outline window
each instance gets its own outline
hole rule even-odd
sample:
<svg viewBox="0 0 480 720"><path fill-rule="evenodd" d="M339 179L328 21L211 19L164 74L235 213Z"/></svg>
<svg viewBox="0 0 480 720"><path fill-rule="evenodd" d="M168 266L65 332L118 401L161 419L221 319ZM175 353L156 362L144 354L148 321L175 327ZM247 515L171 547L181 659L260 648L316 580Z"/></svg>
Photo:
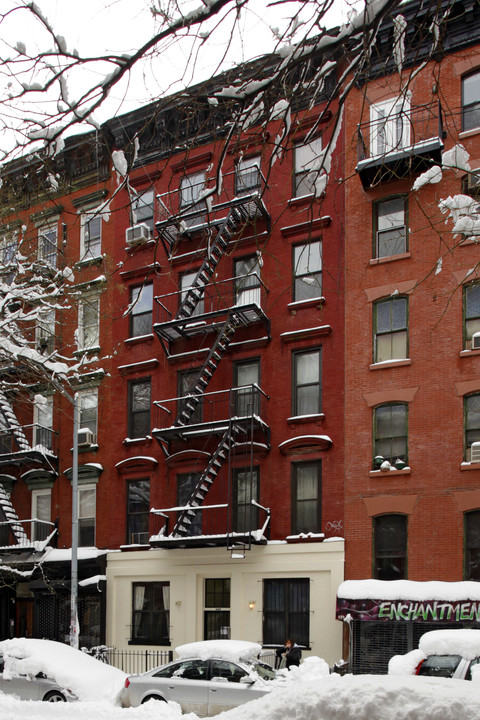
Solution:
<svg viewBox="0 0 480 720"><path fill-rule="evenodd" d="M36 331L36 344L37 348L40 352L44 352L48 354L52 353L55 347L55 320L56 322L55 310L42 310L38 315L35 333Z"/></svg>
<svg viewBox="0 0 480 720"><path fill-rule="evenodd" d="M80 260L84 261L91 259L101 257L101 242L102 220L102 216L95 212L87 213L82 216L81 227L81 237Z"/></svg>
<svg viewBox="0 0 480 720"><path fill-rule="evenodd" d="M94 436L94 442L97 442L98 409L98 390L96 389L83 390L78 393L79 421L79 429L87 429L91 431Z"/></svg>
<svg viewBox="0 0 480 720"><path fill-rule="evenodd" d="M321 503L322 499L321 474L321 461L297 463L292 465L292 534L309 533L321 533Z"/></svg>
<svg viewBox="0 0 480 720"><path fill-rule="evenodd" d="M473 342L472 338L475 333L480 333L480 283L468 285L464 287L464 349L473 349Z"/></svg>
<svg viewBox="0 0 480 720"><path fill-rule="evenodd" d="M299 143L294 146L294 196L299 197L315 193L315 183L318 176L318 169L320 165L322 157L322 140L320 136L308 143Z"/></svg>
<svg viewBox="0 0 480 720"><path fill-rule="evenodd" d="M180 184L179 203L179 211L185 210L185 212L196 212L198 214L192 218L188 218L183 220L187 228L197 224L201 224L204 220L203 215L206 209L205 202L198 201L205 188L205 172L200 172L185 176L181 180Z"/></svg>
<svg viewBox="0 0 480 720"><path fill-rule="evenodd" d="M465 529L464 552L464 580L480 581L480 510L475 510L470 512L465 513Z"/></svg>
<svg viewBox="0 0 480 720"><path fill-rule="evenodd" d="M321 413L321 349L315 349L294 353L293 359L294 361L293 394L293 414L297 416L315 414Z"/></svg>
<svg viewBox="0 0 480 720"><path fill-rule="evenodd" d="M32 541L41 541L46 539L53 530L53 526L50 524L51 518L51 489L46 489L32 490L32 520L31 537Z"/></svg>
<svg viewBox="0 0 480 720"><path fill-rule="evenodd" d="M130 288L130 305L131 309L130 320L130 337L137 337L152 334L153 294L153 285L149 283L140 287Z"/></svg>
<svg viewBox="0 0 480 720"><path fill-rule="evenodd" d="M152 188L138 195L132 204L132 225L146 224L149 228L151 234L153 236L155 219L155 190Z"/></svg>
<svg viewBox="0 0 480 720"><path fill-rule="evenodd" d="M235 171L235 192L238 197L260 191L261 187L261 160L260 155L248 158L243 158L237 163Z"/></svg>
<svg viewBox="0 0 480 720"><path fill-rule="evenodd" d="M131 642L148 645L169 645L169 631L170 619L169 615L170 599L170 582L137 582L132 584L132 633Z"/></svg>
<svg viewBox="0 0 480 720"><path fill-rule="evenodd" d="M53 398L40 395L36 395L34 405L34 443L37 447L39 445L50 450L52 449L53 406Z"/></svg>
<svg viewBox="0 0 480 720"><path fill-rule="evenodd" d="M462 130L465 131L480 127L480 72L477 72L462 78Z"/></svg>
<svg viewBox="0 0 480 720"><path fill-rule="evenodd" d="M374 257L378 258L394 256L407 252L406 214L407 200L403 197L396 197L378 202L373 205L374 219Z"/></svg>
<svg viewBox="0 0 480 720"><path fill-rule="evenodd" d="M291 637L299 646L309 647L309 625L310 605L309 578L294 578L292 579L272 579L264 580L263 617L263 645L283 645L285 638Z"/></svg>
<svg viewBox="0 0 480 720"><path fill-rule="evenodd" d="M321 241L314 241L293 247L294 289L294 301L299 301L322 297L322 245Z"/></svg>
<svg viewBox="0 0 480 720"><path fill-rule="evenodd" d="M250 469L242 468L238 468L234 470L234 507L233 532L250 532L259 528L259 518L258 507L252 504L252 500L259 502L259 468Z"/></svg>
<svg viewBox="0 0 480 720"><path fill-rule="evenodd" d="M235 305L245 305L254 303L260 306L261 302L261 294L260 265L259 258L256 254L242 259L235 260L234 264L235 284Z"/></svg>
<svg viewBox="0 0 480 720"><path fill-rule="evenodd" d="M0 237L0 274L5 282L11 283L14 276L12 272L12 269L17 266L17 259L18 241L15 233L8 233Z"/></svg>
<svg viewBox="0 0 480 720"><path fill-rule="evenodd" d="M374 578L381 580L392 580L405 579L407 575L406 561L407 545L407 516L398 514L377 516L373 520Z"/></svg>
<svg viewBox="0 0 480 720"><path fill-rule="evenodd" d="M373 305L374 317L374 362L378 362L408 358L408 329L407 322L408 300L402 297L395 297L377 302Z"/></svg>
<svg viewBox="0 0 480 720"><path fill-rule="evenodd" d="M130 381L128 388L128 434L129 438L146 438L150 433L151 397L151 382L150 378L140 380Z"/></svg>
<svg viewBox="0 0 480 720"><path fill-rule="evenodd" d="M79 545L83 547L95 545L95 527L96 505L96 485L84 485L79 487L78 492L78 523Z"/></svg>
<svg viewBox="0 0 480 720"><path fill-rule="evenodd" d="M465 446L465 460L469 462L471 459L471 449L472 443L480 442L480 395L472 395L464 398L464 429L465 438L464 442Z"/></svg>
<svg viewBox="0 0 480 720"><path fill-rule="evenodd" d="M200 473L191 472L193 473L178 474L177 479L177 490L178 506L183 507L187 505L191 499L194 491L201 477ZM189 526L188 536L202 535L202 510L196 512Z"/></svg>
<svg viewBox="0 0 480 720"><path fill-rule="evenodd" d="M184 398L194 391L195 386L199 373L199 369L197 368L178 372L178 398ZM196 407L190 415L189 423L201 423L203 418L203 406L202 395L195 394L195 398L192 402ZM178 402L178 414L179 418L183 410L189 411L186 400Z"/></svg>
<svg viewBox="0 0 480 720"><path fill-rule="evenodd" d="M370 109L370 150L372 156L382 155L405 147L410 144L410 120L409 116L410 106L409 94L402 98L394 98L378 104L372 105Z"/></svg>
<svg viewBox="0 0 480 720"><path fill-rule="evenodd" d="M199 271L190 272L184 273L180 275L180 303L183 303L188 291L193 285ZM192 317L200 315L205 312L204 305L204 300L202 296L196 303L195 307L191 315ZM199 288L200 292L203 297L203 288Z"/></svg>
<svg viewBox="0 0 480 720"><path fill-rule="evenodd" d="M127 484L127 544L143 544L148 543L149 537L150 494L150 482L148 479L131 481Z"/></svg>
<svg viewBox="0 0 480 720"><path fill-rule="evenodd" d="M55 268L57 264L57 225L46 227L39 229L38 242L38 259Z"/></svg>
<svg viewBox="0 0 480 720"><path fill-rule="evenodd" d="M375 458L374 467L379 467L383 461L387 460L393 465L401 463L402 467L407 463L407 404L393 404L391 405L382 405L374 409L374 454Z"/></svg>
<svg viewBox="0 0 480 720"><path fill-rule="evenodd" d="M260 392L252 385L259 385L260 381L260 359L252 359L246 361L234 363L234 384L238 389L235 394L235 414L239 416L249 416L253 413L260 414Z"/></svg>
<svg viewBox="0 0 480 720"><path fill-rule="evenodd" d="M229 639L230 635L230 590L231 586L229 578L206 578L204 588L205 595L204 614L204 640L223 639Z"/></svg>
<svg viewBox="0 0 480 720"><path fill-rule="evenodd" d="M86 350L94 348L98 348L99 344L100 301L98 296L91 296L81 300L79 306L79 321L78 344L79 350Z"/></svg>

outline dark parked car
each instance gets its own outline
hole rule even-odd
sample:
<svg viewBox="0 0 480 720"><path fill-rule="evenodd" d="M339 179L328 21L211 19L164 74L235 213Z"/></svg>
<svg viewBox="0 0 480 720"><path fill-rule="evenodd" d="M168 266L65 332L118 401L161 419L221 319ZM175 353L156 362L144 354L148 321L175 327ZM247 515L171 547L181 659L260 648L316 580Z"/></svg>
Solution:
<svg viewBox="0 0 480 720"><path fill-rule="evenodd" d="M402 656L395 656L390 660L389 669L389 674L412 674L424 676L472 680L472 674L480 662L480 630L472 629L452 630L439 630L426 633L420 638L418 650L414 650Z"/></svg>

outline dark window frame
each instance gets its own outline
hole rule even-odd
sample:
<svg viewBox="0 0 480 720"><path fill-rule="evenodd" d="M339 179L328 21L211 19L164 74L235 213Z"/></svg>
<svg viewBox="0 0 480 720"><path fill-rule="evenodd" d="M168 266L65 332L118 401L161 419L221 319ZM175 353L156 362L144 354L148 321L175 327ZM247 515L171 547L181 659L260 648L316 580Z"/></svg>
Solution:
<svg viewBox="0 0 480 720"><path fill-rule="evenodd" d="M394 195L392 196L384 197L374 202L372 206L373 214L373 224L372 257L376 259L390 257L394 257L397 255L402 255L408 252L409 248L408 217L408 196L404 195ZM389 231L385 230L379 230L379 211L382 206L394 201L403 201L403 225L392 226L392 230L404 229L403 238L404 245L398 252L386 254L380 254L379 249L379 233L385 233ZM402 237L400 233L399 237Z"/></svg>
<svg viewBox="0 0 480 720"><path fill-rule="evenodd" d="M396 360L408 359L409 355L409 298L401 295L378 300L373 303L373 333L374 337L373 344L373 363L383 362L389 360L393 361ZM401 334L405 334L405 355L397 357L393 355L393 346L392 349L392 357L379 359L378 340L390 336L392 346L395 337ZM380 306L385 306L390 305L390 327L386 330L378 331L378 314ZM395 303L401 303L405 304L405 324L397 327L393 327L393 320Z"/></svg>
<svg viewBox="0 0 480 720"><path fill-rule="evenodd" d="M464 513L464 580L476 581L480 580L480 509L475 509ZM476 528L469 527L471 520L476 520ZM476 570L472 572L472 566L475 566ZM471 541L475 538L475 542Z"/></svg>
<svg viewBox="0 0 480 720"><path fill-rule="evenodd" d="M381 456L384 460L388 460L393 466L395 463L395 459L401 459L402 454L406 457L402 461L404 465L408 465L408 418L409 408L408 403L402 402L392 402L390 403L383 403L373 408L373 468L378 470L378 464L375 459ZM402 407L405 411L405 433L401 435L397 434L378 436L377 432L378 416L378 412L392 407ZM394 438L405 438L405 453L384 455L378 451L378 443L382 440L386 441L389 440L393 442Z"/></svg>
<svg viewBox="0 0 480 720"><path fill-rule="evenodd" d="M470 124L470 121L466 122L467 119L472 110L480 115L480 91L478 99L467 104L465 102L465 83L473 78L477 77L477 81L480 87L480 71L478 68L464 75L461 80L461 105L462 127L462 131L466 131L473 130L480 127L480 118L478 123Z"/></svg>
<svg viewBox="0 0 480 720"><path fill-rule="evenodd" d="M408 579L408 516L401 513L386 513L372 518L372 577L376 579L387 580ZM393 523L397 522L397 531L402 524L401 531L403 535L403 546L398 543L398 537L392 542L390 547L380 548L379 536L380 532L387 533L388 529L387 522ZM381 559L390 561L390 569L379 567ZM399 559L403 559L403 572L399 560Z"/></svg>
<svg viewBox="0 0 480 720"><path fill-rule="evenodd" d="M321 533L322 513L322 460L314 460L312 461L298 462L292 463L291 470L291 495L292 499L291 506L291 531L292 535L297 535L301 533ZM316 498L313 497L305 499L299 500L298 495L298 491L299 471L303 468L308 468L310 467L315 468L316 472L317 488L317 493ZM316 503L316 512L315 527L303 528L299 528L299 503Z"/></svg>
<svg viewBox="0 0 480 720"><path fill-rule="evenodd" d="M242 467L234 468L232 472L233 480L233 507L232 528L233 532L243 532L247 533L259 529L259 508L251 504L251 499L259 503L260 491L260 466L257 465L252 467ZM250 502L239 502L239 477L241 474L250 475L251 479L248 495L250 498Z"/></svg>
<svg viewBox="0 0 480 720"><path fill-rule="evenodd" d="M139 286L134 286L130 287L130 315L129 338L138 337L152 334L153 312L153 283L145 283ZM147 294L151 291L151 301L149 310L143 310L143 304L145 301L144 294ZM146 333L144 325L149 327ZM141 325L140 329L135 325Z"/></svg>
<svg viewBox="0 0 480 720"><path fill-rule="evenodd" d="M149 537L150 501L150 480L147 476L146 478L138 478L127 481L126 494L126 508L127 512L126 523L126 529L127 533L126 542L127 545L140 543L133 540L133 534L146 533ZM139 485L141 483L148 483L148 510L132 510L132 498L131 491L135 485ZM138 530L138 521L144 530ZM148 536L145 541L148 542Z"/></svg>
<svg viewBox="0 0 480 720"><path fill-rule="evenodd" d="M286 637L292 637L297 644L308 649L310 645L310 615L311 609L310 586L310 578L298 577L293 578L263 578L263 626L262 630L264 646L283 646ZM299 603L305 602L305 606L299 610L295 600Z"/></svg>
<svg viewBox="0 0 480 720"><path fill-rule="evenodd" d="M292 286L293 302L305 301L323 296L323 249L322 238L317 237L309 241L292 245L292 258L293 280ZM296 259L296 251L301 248L305 249L318 244L320 249L319 255L320 257L320 268L315 270L311 270L301 273L297 272L297 267L300 257ZM320 286L320 292L312 292L312 294L301 298L297 297L299 294L297 284L303 282L306 287L309 285L305 283L304 278L313 278L317 281L319 277L320 282L311 286L314 288Z"/></svg>
<svg viewBox="0 0 480 720"><path fill-rule="evenodd" d="M139 439L144 438L150 434L151 424L151 377L147 377L129 381L128 386L128 418L127 429L128 437L134 439ZM142 385L149 387L149 402L148 409L146 408L134 409L135 396L135 388ZM139 432L140 428L137 427L139 422L145 423L148 414L148 433ZM144 416L144 420L138 421L142 416Z"/></svg>
<svg viewBox="0 0 480 720"><path fill-rule="evenodd" d="M473 407L469 409L469 405L477 404L480 406L480 393L472 393L472 394L464 396L464 421L463 425L464 429L464 460L468 462L471 460L469 453L471 446L473 442L480 442L480 419L478 425L473 423L469 422L469 414L472 415L476 414Z"/></svg>
<svg viewBox="0 0 480 720"><path fill-rule="evenodd" d="M472 349L472 337L476 332L480 332L480 307L478 312L469 311L469 297L474 294L478 294L480 296L480 282L474 282L463 285L463 349ZM477 299L480 305L480 297Z"/></svg>
<svg viewBox="0 0 480 720"><path fill-rule="evenodd" d="M261 396L259 391L255 392L255 388L249 389L247 385L245 390L237 390L235 394L234 403L234 410L235 414L240 415L244 414L245 406L247 409L251 406L253 413L260 414L261 408ZM233 366L234 384L235 388L241 387L238 376L240 367L255 366L258 370L256 383L260 388L261 376L261 357L255 357L253 358L247 358L243 360L235 361ZM247 416L251 414L246 412Z"/></svg>
<svg viewBox="0 0 480 720"><path fill-rule="evenodd" d="M292 356L292 412L293 416L299 416L312 414L317 415L322 413L322 346L317 347L293 351ZM318 382L298 383L298 362L299 358L309 354L318 354L319 376ZM298 392L300 388L318 388L317 407L315 411L307 413L299 412L299 401Z"/></svg>
<svg viewBox="0 0 480 720"><path fill-rule="evenodd" d="M204 623L203 634L204 640L213 639L230 639L231 605L231 594L232 586L231 577L223 578L211 577L209 578L204 578L204 604L203 609ZM228 632L221 632L221 627L228 628ZM228 600L228 604L224 601Z"/></svg>
<svg viewBox="0 0 480 720"><path fill-rule="evenodd" d="M131 628L131 636L129 642L132 645L155 645L170 646L170 608L161 610L153 610L153 600L156 592L161 591L163 595L163 588L168 587L170 592L170 581L148 581L146 582L132 582ZM154 619L156 614L158 616L163 616L164 633L154 635L152 631L148 636L140 635L136 631L137 624L135 616L139 616L143 613L147 618L147 626L151 628L155 627ZM152 609L141 610L135 609L135 589L142 586L145 588L144 595L144 601L150 602Z"/></svg>

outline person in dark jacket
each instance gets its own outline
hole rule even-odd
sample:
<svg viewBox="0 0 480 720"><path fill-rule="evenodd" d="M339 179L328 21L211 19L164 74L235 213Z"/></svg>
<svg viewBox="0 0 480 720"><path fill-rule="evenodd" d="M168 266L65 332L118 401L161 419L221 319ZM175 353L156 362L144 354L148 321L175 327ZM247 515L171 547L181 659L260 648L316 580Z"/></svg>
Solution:
<svg viewBox="0 0 480 720"><path fill-rule="evenodd" d="M299 666L302 655L300 647L294 642L292 638L286 638L284 647L276 649L276 658L275 667L279 668L283 658L285 658L287 670L292 666Z"/></svg>

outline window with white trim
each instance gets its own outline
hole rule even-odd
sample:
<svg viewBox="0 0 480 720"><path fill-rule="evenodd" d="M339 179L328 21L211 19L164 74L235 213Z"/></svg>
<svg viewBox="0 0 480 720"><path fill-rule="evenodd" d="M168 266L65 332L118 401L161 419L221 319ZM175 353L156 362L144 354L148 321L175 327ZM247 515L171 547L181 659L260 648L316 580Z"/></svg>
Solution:
<svg viewBox="0 0 480 720"><path fill-rule="evenodd" d="M407 229L406 225L407 207L407 199L403 196L398 196L379 201L373 205L374 219L374 257L378 258L394 256L407 252Z"/></svg>
<svg viewBox="0 0 480 720"><path fill-rule="evenodd" d="M294 246L293 249L294 301L299 301L322 297L322 242L318 240Z"/></svg>
<svg viewBox="0 0 480 720"><path fill-rule="evenodd" d="M92 388L87 390L82 390L78 392L79 422L79 429L82 430L88 429L94 435L94 442L97 442L98 418L98 388Z"/></svg>
<svg viewBox="0 0 480 720"><path fill-rule="evenodd" d="M52 450L53 406L53 397L47 397L40 395L36 395L34 402L34 445Z"/></svg>
<svg viewBox="0 0 480 720"><path fill-rule="evenodd" d="M99 347L100 298L97 294L83 297L79 304L78 350L86 350Z"/></svg>
<svg viewBox="0 0 480 720"><path fill-rule="evenodd" d="M235 169L235 192L237 196L247 195L261 190L261 158L259 155L247 158L241 158L238 162Z"/></svg>
<svg viewBox="0 0 480 720"><path fill-rule="evenodd" d="M58 237L57 224L53 225L48 225L39 229L38 234L38 259L53 267L57 267L57 243Z"/></svg>
<svg viewBox="0 0 480 720"><path fill-rule="evenodd" d="M86 547L91 547L95 545L95 530L96 508L96 484L82 485L78 488L78 524L79 546Z"/></svg>
<svg viewBox="0 0 480 720"><path fill-rule="evenodd" d="M36 335L36 347L40 352L49 354L52 353L55 348L55 325L56 319L55 310L42 310L39 311L37 319L35 331Z"/></svg>
<svg viewBox="0 0 480 720"><path fill-rule="evenodd" d="M83 213L81 220L81 232L80 255L80 261L84 261L96 258L101 257L102 215L95 211Z"/></svg>
<svg viewBox="0 0 480 720"><path fill-rule="evenodd" d="M155 219L155 192L153 188L151 188L139 194L132 203L132 225L146 224L153 236Z"/></svg>
<svg viewBox="0 0 480 720"><path fill-rule="evenodd" d="M32 541L41 541L46 539L53 529L51 523L51 488L37 489L32 491L32 520L31 537Z"/></svg>
<svg viewBox="0 0 480 720"><path fill-rule="evenodd" d="M378 156L407 147L410 143L410 97L407 92L403 97L392 98L383 102L370 105L370 150L372 156Z"/></svg>
<svg viewBox="0 0 480 720"><path fill-rule="evenodd" d="M322 159L322 138L319 137L307 143L302 142L294 145L294 197L300 197L310 195L315 193L315 183L319 174L319 169Z"/></svg>

